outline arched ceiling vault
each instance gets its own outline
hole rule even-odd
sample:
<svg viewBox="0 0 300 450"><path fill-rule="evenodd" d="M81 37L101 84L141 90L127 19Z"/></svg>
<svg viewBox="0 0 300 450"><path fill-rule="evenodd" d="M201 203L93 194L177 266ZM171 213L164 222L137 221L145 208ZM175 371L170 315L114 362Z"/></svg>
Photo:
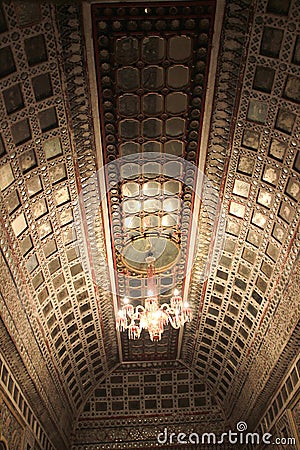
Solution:
<svg viewBox="0 0 300 450"><path fill-rule="evenodd" d="M75 419L89 416L86 407L102 384L109 390L114 371L121 371L123 381L136 370L155 376L160 369L176 373L183 363L188 377L196 377L213 393L225 421L235 424L242 416L255 426L290 360L297 354L297 325L299 321L299 248L300 152L299 148L300 58L299 0L280 2L272 0L204 1L125 4L88 2L30 2L2 1L0 12L0 127L1 267L0 306L3 335L8 345L0 349L8 354L11 347L19 356L18 373L23 390L37 403L44 404L48 415L41 420L48 433L55 422L57 436L56 447L68 445ZM158 279L165 299L176 284L193 309L194 319L180 332L168 326L160 341L152 343L146 332L135 342L115 329L115 316L125 294L134 297L144 278L135 274L122 251L130 246L126 238L141 231L141 224L127 231L125 219L134 224L134 215L152 226L151 208L137 215L135 199L126 197L123 185L144 182L151 170L128 175L128 169L144 170L145 163L161 163L159 178L163 191L159 217L163 217L175 248L180 247L180 257ZM178 168L181 178L177 207L164 185ZM156 153L156 161L147 160L149 150ZM145 415L145 403L134 411Z"/></svg>

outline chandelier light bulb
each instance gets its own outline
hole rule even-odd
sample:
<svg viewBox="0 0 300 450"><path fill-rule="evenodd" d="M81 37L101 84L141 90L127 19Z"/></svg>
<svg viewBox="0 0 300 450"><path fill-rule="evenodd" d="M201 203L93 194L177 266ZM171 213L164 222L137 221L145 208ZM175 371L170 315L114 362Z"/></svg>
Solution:
<svg viewBox="0 0 300 450"><path fill-rule="evenodd" d="M129 339L136 339L140 338L142 330L147 330L152 341L159 341L164 331L164 327L169 324L175 329L179 329L192 320L192 311L187 302L184 303L178 289L174 289L174 293L169 303L160 304L159 299L156 292L154 275L153 258L149 256L147 276L148 286L147 295L143 303L136 306L131 305L127 296L123 300L124 304L119 312L116 322L116 327L118 331L127 331Z"/></svg>

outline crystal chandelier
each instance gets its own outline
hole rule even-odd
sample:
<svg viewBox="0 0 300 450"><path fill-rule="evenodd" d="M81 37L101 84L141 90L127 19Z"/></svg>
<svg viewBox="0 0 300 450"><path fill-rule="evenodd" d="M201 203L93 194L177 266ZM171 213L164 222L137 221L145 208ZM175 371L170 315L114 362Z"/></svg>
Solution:
<svg viewBox="0 0 300 450"><path fill-rule="evenodd" d="M188 304L183 302L182 298L179 294L179 290L175 289L170 301L170 304L164 303L160 305L158 297L156 293L154 266L154 258L150 255L146 260L148 265L147 276L147 282L148 294L144 301L144 305L139 305L135 307L129 303L129 299L125 298L123 307L119 310L116 322L116 327L118 331L128 331L128 335L129 339L138 339L143 329L148 330L151 341L160 341L164 328L169 322L174 329L178 329L186 323L192 321L192 311Z"/></svg>

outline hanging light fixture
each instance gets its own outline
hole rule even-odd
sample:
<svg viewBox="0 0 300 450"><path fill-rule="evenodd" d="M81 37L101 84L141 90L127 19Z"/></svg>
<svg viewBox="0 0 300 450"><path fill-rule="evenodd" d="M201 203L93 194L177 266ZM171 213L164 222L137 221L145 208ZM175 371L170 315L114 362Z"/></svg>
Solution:
<svg viewBox="0 0 300 450"><path fill-rule="evenodd" d="M170 301L170 304L164 303L160 305L156 290L154 266L154 256L149 256L145 259L148 265L147 276L147 296L144 300L144 305L140 305L134 306L130 304L128 298L124 298L124 304L119 311L116 321L116 327L118 331L128 331L128 335L129 339L138 339L141 335L143 329L148 330L151 341L160 341L165 327L168 323L175 329L183 327L186 322L190 322L192 318L192 311L188 304L183 302L183 299L176 288Z"/></svg>

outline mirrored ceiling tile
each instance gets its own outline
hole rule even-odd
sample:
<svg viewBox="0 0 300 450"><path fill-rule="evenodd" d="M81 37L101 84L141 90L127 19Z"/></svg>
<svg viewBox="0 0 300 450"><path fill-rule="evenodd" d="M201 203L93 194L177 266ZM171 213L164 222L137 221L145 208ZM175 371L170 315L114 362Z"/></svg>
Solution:
<svg viewBox="0 0 300 450"><path fill-rule="evenodd" d="M26 183L28 192L28 195L31 197L42 191L43 189L41 181L40 176L36 176L28 179Z"/></svg>
<svg viewBox="0 0 300 450"><path fill-rule="evenodd" d="M150 199L146 199L144 202L144 211L149 212L157 212L161 210L162 208L162 204L160 200L156 198L152 198Z"/></svg>
<svg viewBox="0 0 300 450"><path fill-rule="evenodd" d="M260 51L260 54L264 55L269 57L278 58L280 53L282 40L283 38L283 31L284 30L271 27L264 27Z"/></svg>
<svg viewBox="0 0 300 450"><path fill-rule="evenodd" d="M11 47L7 46L0 49L0 78L4 77L16 71L16 68L13 55L11 48Z"/></svg>
<svg viewBox="0 0 300 450"><path fill-rule="evenodd" d="M188 85L189 81L189 69L187 66L179 65L175 65L167 69L167 85L172 88L174 89L178 89L183 88Z"/></svg>
<svg viewBox="0 0 300 450"><path fill-rule="evenodd" d="M181 162L177 161L167 161L163 166L163 174L166 176L177 180L181 178L183 173L183 166Z"/></svg>
<svg viewBox="0 0 300 450"><path fill-rule="evenodd" d="M300 149L297 153L296 158L295 156L294 166L293 166L295 170L297 170L300 174Z"/></svg>
<svg viewBox="0 0 300 450"><path fill-rule="evenodd" d="M46 158L49 160L58 156L62 154L62 148L61 144L60 139L59 137L55 137L57 138L50 139L44 142L43 147L43 149L45 153Z"/></svg>
<svg viewBox="0 0 300 450"><path fill-rule="evenodd" d="M143 219L142 225L144 229L151 228L157 228L159 225L159 218L157 215L153 214L148 214L150 215L146 215Z"/></svg>
<svg viewBox="0 0 300 450"><path fill-rule="evenodd" d="M160 164L155 162L146 162L143 166L142 168L144 176L147 178L155 178L161 174L162 173Z"/></svg>
<svg viewBox="0 0 300 450"><path fill-rule="evenodd" d="M154 141L148 141L142 145L142 151L145 152L157 153L161 153L162 149L162 145L160 142Z"/></svg>
<svg viewBox="0 0 300 450"><path fill-rule="evenodd" d="M21 205L19 197L18 192L19 191L15 190L9 194L5 199L5 201L6 207L10 215L12 213Z"/></svg>
<svg viewBox="0 0 300 450"><path fill-rule="evenodd" d="M300 35L298 35L296 40L294 50L292 63L296 64L300 65Z"/></svg>
<svg viewBox="0 0 300 450"><path fill-rule="evenodd" d="M32 78L32 84L36 101L40 101L47 98L51 97L53 95L51 79L50 73L43 73L43 74L36 76Z"/></svg>
<svg viewBox="0 0 300 450"><path fill-rule="evenodd" d="M296 117L296 114L294 114L287 110L280 108L278 113L276 122L275 127L279 130L284 132L288 134L291 134L292 132Z"/></svg>
<svg viewBox="0 0 300 450"><path fill-rule="evenodd" d="M0 168L0 188L2 191L6 189L14 180L15 179L12 170L11 166L9 163Z"/></svg>
<svg viewBox="0 0 300 450"><path fill-rule="evenodd" d="M47 213L48 212L48 208L45 199L42 198L33 203L31 203L31 207L33 214L34 218L37 219L41 217Z"/></svg>
<svg viewBox="0 0 300 450"><path fill-rule="evenodd" d="M56 203L57 205L61 205L69 201L70 197L69 190L67 186L64 186L60 188L55 192L55 197Z"/></svg>
<svg viewBox="0 0 300 450"><path fill-rule="evenodd" d="M163 60L165 56L165 41L162 37L156 36L151 36L143 38L142 43L142 58L146 63L153 64L157 64L163 61Z"/></svg>
<svg viewBox="0 0 300 450"><path fill-rule="evenodd" d="M59 217L60 225L63 226L73 221L73 214L71 209L69 208L64 208L60 213Z"/></svg>
<svg viewBox="0 0 300 450"><path fill-rule="evenodd" d="M226 230L226 232L235 236L239 236L241 229L241 224L233 220L229 217L227 221Z"/></svg>
<svg viewBox="0 0 300 450"><path fill-rule="evenodd" d="M7 113L10 114L19 110L23 108L24 106L24 101L22 92L20 84L16 84L7 89L3 91L3 96L6 109Z"/></svg>
<svg viewBox="0 0 300 450"><path fill-rule="evenodd" d="M135 197L139 195L139 184L134 182L127 182L122 185L122 195L126 197Z"/></svg>
<svg viewBox="0 0 300 450"><path fill-rule="evenodd" d="M32 279L32 283L35 289L39 289L37 288L45 281L44 278L43 274L40 270L40 272L38 272L36 276Z"/></svg>
<svg viewBox="0 0 300 450"><path fill-rule="evenodd" d="M2 157L5 153L6 155L6 150L3 140L1 133L0 135L0 157Z"/></svg>
<svg viewBox="0 0 300 450"><path fill-rule="evenodd" d="M168 44L168 56L172 61L179 62L183 62L187 60L191 57L192 53L192 41L190 37L186 36L182 35L184 36L176 36L169 39Z"/></svg>
<svg viewBox="0 0 300 450"><path fill-rule="evenodd" d="M264 214L258 211L254 211L253 215L252 216L251 223L252 223L257 226L263 229L267 222L267 216Z"/></svg>
<svg viewBox="0 0 300 450"><path fill-rule="evenodd" d="M182 118L176 117L172 117L172 118L166 120L166 135L169 137L178 137L183 135L185 130L186 120Z"/></svg>
<svg viewBox="0 0 300 450"><path fill-rule="evenodd" d="M248 242L255 246L255 247L259 247L261 244L263 237L260 233L253 230L249 230L248 234L247 235L247 242Z"/></svg>
<svg viewBox="0 0 300 450"><path fill-rule="evenodd" d="M249 175L252 175L254 168L255 164L255 160L245 155L244 155L239 158L238 169L238 171Z"/></svg>
<svg viewBox="0 0 300 450"><path fill-rule="evenodd" d="M246 147L254 149L258 149L260 140L260 133L257 132L253 130L247 129L245 129L243 134L242 143L243 146Z"/></svg>
<svg viewBox="0 0 300 450"><path fill-rule="evenodd" d="M182 141L174 140L170 140L164 144L164 149L166 153L172 154L176 156L182 156L183 154L184 146Z"/></svg>
<svg viewBox="0 0 300 450"><path fill-rule="evenodd" d="M298 201L300 201L300 182L295 178L290 177L286 188L286 192L289 196Z"/></svg>
<svg viewBox="0 0 300 450"><path fill-rule="evenodd" d="M256 253L250 249L249 248L245 248L243 249L242 258L246 261L247 261L252 264L254 264L256 259Z"/></svg>
<svg viewBox="0 0 300 450"><path fill-rule="evenodd" d="M43 250L46 258L47 258L51 255L57 251L57 247L56 242L54 239L51 239L44 245Z"/></svg>
<svg viewBox="0 0 300 450"><path fill-rule="evenodd" d="M282 15L286 15L288 14L291 2L291 0L284 0L286 1L278 0L269 0L267 6L267 12Z"/></svg>
<svg viewBox="0 0 300 450"><path fill-rule="evenodd" d="M282 160L284 159L285 153L287 149L288 145L287 143L277 140L279 139L273 138L271 141L269 152L269 155L277 159Z"/></svg>
<svg viewBox="0 0 300 450"><path fill-rule="evenodd" d="M27 56L29 66L33 66L40 63L44 62L48 59L46 46L45 39L43 34L41 34L29 38L24 40L25 47L25 51Z"/></svg>
<svg viewBox="0 0 300 450"><path fill-rule="evenodd" d="M139 72L137 68L131 67L125 67L117 70L117 84L120 89L126 92L129 91L134 91L138 89L140 85Z"/></svg>
<svg viewBox="0 0 300 450"><path fill-rule="evenodd" d="M133 179L138 177L140 173L141 169L141 168L138 164L134 163L125 163L124 165L123 163L120 169L120 174L122 179Z"/></svg>
<svg viewBox="0 0 300 450"><path fill-rule="evenodd" d="M22 255L24 256L33 248L33 244L30 236L26 236L21 240L20 241L20 247Z"/></svg>
<svg viewBox="0 0 300 450"><path fill-rule="evenodd" d="M145 89L150 90L156 90L161 89L164 85L164 72L162 67L154 66L149 66L145 68L144 68L142 72L142 84Z"/></svg>
<svg viewBox="0 0 300 450"><path fill-rule="evenodd" d="M265 189L260 189L258 195L257 199L257 203L262 204L260 205L267 207L265 208L270 208L272 204L273 199L273 195Z"/></svg>
<svg viewBox="0 0 300 450"><path fill-rule="evenodd" d="M171 180L163 183L163 190L165 195L172 195L177 194L181 192L182 183L179 181Z"/></svg>
<svg viewBox="0 0 300 450"><path fill-rule="evenodd" d="M12 228L14 232L17 237L23 233L27 228L27 222L24 213L22 213L16 217L13 221L12 224Z"/></svg>
<svg viewBox="0 0 300 450"><path fill-rule="evenodd" d="M266 253L272 260L276 262L278 258L280 251L280 249L275 245L269 242L266 249Z"/></svg>
<svg viewBox="0 0 300 450"><path fill-rule="evenodd" d="M52 233L52 225L50 221L48 220L47 220L39 226L38 231L39 229L39 234L41 239L45 238L47 236Z"/></svg>
<svg viewBox="0 0 300 450"><path fill-rule="evenodd" d="M37 162L35 153L33 149L23 153L19 156L19 162L22 172L25 173L37 166Z"/></svg>
<svg viewBox="0 0 300 450"><path fill-rule="evenodd" d="M245 205L239 203L234 201L231 201L230 203L229 212L230 214L239 218L244 218L245 213L246 209Z"/></svg>
<svg viewBox="0 0 300 450"><path fill-rule="evenodd" d="M163 227L175 227L177 224L179 220L179 216L176 214L164 214L161 221Z"/></svg>
<svg viewBox="0 0 300 450"><path fill-rule="evenodd" d="M56 109L55 107L51 107L38 113L38 120L39 118L40 125L42 132L45 132L58 127L58 120L57 116Z"/></svg>
<svg viewBox="0 0 300 450"><path fill-rule="evenodd" d="M139 216L129 216L124 219L124 224L125 228L129 229L133 229L140 228L141 226L141 220Z"/></svg>
<svg viewBox="0 0 300 450"><path fill-rule="evenodd" d="M261 271L269 278L271 277L273 270L273 265L271 265L265 261L262 261L261 267Z"/></svg>
<svg viewBox="0 0 300 450"><path fill-rule="evenodd" d="M162 134L162 121L159 119L149 118L151 119L147 119L142 122L142 133L144 137L149 138L157 138L161 136Z"/></svg>
<svg viewBox="0 0 300 450"><path fill-rule="evenodd" d="M282 227L280 224L276 223L273 228L272 232L272 236L278 241L282 244L286 236L286 228Z"/></svg>
<svg viewBox="0 0 300 450"><path fill-rule="evenodd" d="M145 115L152 116L160 115L163 111L163 96L159 94L154 93L150 93L145 95L144 95L142 99L142 109Z"/></svg>
<svg viewBox="0 0 300 450"><path fill-rule="evenodd" d="M295 215L295 208L291 206L288 202L284 201L281 204L278 215L284 220L288 223L292 222L293 219Z"/></svg>
<svg viewBox="0 0 300 450"><path fill-rule="evenodd" d="M140 133L140 123L138 120L130 119L126 119L119 122L119 133L121 138L126 139L134 139L138 137Z"/></svg>
<svg viewBox="0 0 300 450"><path fill-rule="evenodd" d="M271 93L273 85L275 74L275 69L274 69L267 67L262 66L258 66L257 65L253 84L253 88L260 91L268 93Z"/></svg>
<svg viewBox="0 0 300 450"><path fill-rule="evenodd" d="M118 98L118 107L120 115L125 116L129 116L129 117L137 115L140 111L140 100L138 96L133 94L124 94Z"/></svg>
<svg viewBox="0 0 300 450"><path fill-rule="evenodd" d="M268 103L257 100L251 99L249 101L249 105L247 113L247 120L248 120L259 123L265 123L267 115L268 107Z"/></svg>
<svg viewBox="0 0 300 450"><path fill-rule="evenodd" d="M131 36L127 37L123 37L116 40L115 57L117 62L124 65L128 64L132 64L136 62L139 58L139 43L137 39Z"/></svg>
<svg viewBox="0 0 300 450"><path fill-rule="evenodd" d="M36 257L36 255L32 255L28 260L26 263L26 267L27 269L30 273L34 271L38 266L38 261Z"/></svg>
<svg viewBox="0 0 300 450"><path fill-rule="evenodd" d="M288 75L287 78L284 91L284 97L288 99L297 103L300 103L300 78L296 76L290 75Z"/></svg>
<svg viewBox="0 0 300 450"><path fill-rule="evenodd" d="M15 4L16 12L17 10L18 21L21 27L26 27L34 24L40 21L41 19L41 5L38 3L31 1L23 3L24 2L18 2Z"/></svg>
<svg viewBox="0 0 300 450"><path fill-rule="evenodd" d="M120 145L120 152L121 156L125 156L132 155L136 154L140 152L140 144L138 144L135 142L127 142L125 143Z"/></svg>
<svg viewBox="0 0 300 450"><path fill-rule="evenodd" d="M145 183L142 185L142 191L143 195L150 197L158 196L160 194L161 190L161 186L159 182L154 181L150 181Z"/></svg>
<svg viewBox="0 0 300 450"><path fill-rule="evenodd" d="M264 169L263 175L262 177L263 181L265 181L270 184L275 185L277 184L281 173L280 169L274 168L271 166L266 165Z"/></svg>
<svg viewBox="0 0 300 450"><path fill-rule="evenodd" d="M186 111L187 109L187 95L181 92L175 92L168 94L166 97L166 112L172 114L180 114Z"/></svg>
<svg viewBox="0 0 300 450"><path fill-rule="evenodd" d="M50 179L53 184L54 184L62 180L66 179L67 176L66 167L64 163L53 166L49 168Z"/></svg>
<svg viewBox="0 0 300 450"><path fill-rule="evenodd" d="M15 145L19 145L31 139L31 131L28 119L24 119L12 125L11 128L12 135Z"/></svg>
<svg viewBox="0 0 300 450"><path fill-rule="evenodd" d="M238 195L242 197L248 198L250 190L250 183L240 180L235 180L233 190L233 194Z"/></svg>
<svg viewBox="0 0 300 450"><path fill-rule="evenodd" d="M168 198L163 201L163 210L167 212L172 212L178 210L179 210L181 202L179 198L177 197L173 197L175 198Z"/></svg>

